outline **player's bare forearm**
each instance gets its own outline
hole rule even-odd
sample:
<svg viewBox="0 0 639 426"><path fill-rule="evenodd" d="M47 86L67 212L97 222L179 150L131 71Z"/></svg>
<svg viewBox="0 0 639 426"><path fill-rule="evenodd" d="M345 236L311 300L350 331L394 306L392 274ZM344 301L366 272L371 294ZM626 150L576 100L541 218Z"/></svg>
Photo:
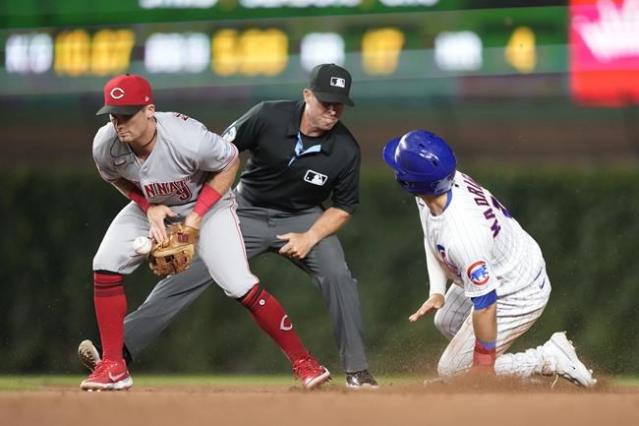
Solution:
<svg viewBox="0 0 639 426"><path fill-rule="evenodd" d="M349 220L351 215L347 212L339 208L331 207L324 212L305 233L288 233L281 235L277 235L278 238L287 242L279 251L280 254L286 255L297 259L301 259L305 258L312 248L324 238L335 233Z"/></svg>
<svg viewBox="0 0 639 426"><path fill-rule="evenodd" d="M326 210L315 222L307 232L312 234L316 238L318 242L330 235L335 233L348 222L351 216L349 213L339 208L331 207Z"/></svg>
<svg viewBox="0 0 639 426"><path fill-rule="evenodd" d="M227 167L223 170L213 175L206 184L210 186L221 195L225 194L231 187L235 179L240 166L240 161L238 156L236 156Z"/></svg>
<svg viewBox="0 0 639 426"><path fill-rule="evenodd" d="M486 342L495 342L497 333L496 310L497 303L494 303L483 309L473 311L472 317L475 337L481 341Z"/></svg>
<svg viewBox="0 0 639 426"><path fill-rule="evenodd" d="M482 373L491 373L495 371L493 370L496 357L496 340L497 334L496 311L497 303L493 303L486 307L481 309L474 309L472 316L475 337L476 339L473 354L473 367L474 371Z"/></svg>

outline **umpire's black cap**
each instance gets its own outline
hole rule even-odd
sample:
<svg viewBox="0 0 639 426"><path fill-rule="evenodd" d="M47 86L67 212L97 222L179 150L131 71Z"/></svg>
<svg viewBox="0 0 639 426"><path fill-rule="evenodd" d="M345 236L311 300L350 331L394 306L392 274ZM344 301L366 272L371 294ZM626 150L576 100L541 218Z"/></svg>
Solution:
<svg viewBox="0 0 639 426"><path fill-rule="evenodd" d="M310 74L310 88L316 98L322 102L329 103L341 103L351 106L355 106L349 95L352 79L350 74L346 69L335 64L320 64L313 68Z"/></svg>

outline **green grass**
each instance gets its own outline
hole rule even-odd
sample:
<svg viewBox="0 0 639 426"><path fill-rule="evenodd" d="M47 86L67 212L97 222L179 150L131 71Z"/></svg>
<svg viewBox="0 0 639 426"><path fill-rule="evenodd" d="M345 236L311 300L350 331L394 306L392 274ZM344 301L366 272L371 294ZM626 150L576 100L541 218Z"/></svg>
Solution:
<svg viewBox="0 0 639 426"><path fill-rule="evenodd" d="M173 387L188 386L214 387L270 385L290 385L295 384L291 376L224 375L209 376L161 375L135 375L134 382L137 387L152 387L169 386ZM77 375L65 375L61 376L55 375L35 376L27 375L23 376L13 375L9 376L0 376L0 391L33 390L40 390L58 387L62 388L77 387L86 376Z"/></svg>
<svg viewBox="0 0 639 426"><path fill-rule="evenodd" d="M248 387L265 386L284 387L297 385L290 375L149 375L141 374L134 377L136 387L158 387L167 386L172 388L187 387L207 387L213 389L219 387ZM29 391L48 390L58 388L63 389L78 388L81 381L87 376L77 375L8 375L0 376L0 392L15 391ZM423 377L405 376L384 376L378 378L382 386L395 385L416 385L422 383ZM612 377L608 379L609 383L617 385L639 387L639 377L630 376L628 377ZM339 376L334 377L333 382L339 385L343 384L343 377Z"/></svg>
<svg viewBox="0 0 639 426"><path fill-rule="evenodd" d="M614 384L626 386L634 386L639 387L639 377L614 377L616 378L612 378L611 382Z"/></svg>
<svg viewBox="0 0 639 426"><path fill-rule="evenodd" d="M184 387L226 387L285 386L293 386L297 384L291 375L152 375L140 374L134 376L134 386L139 387L156 387L169 386L173 388ZM0 391L33 391L57 388L76 388L86 376L78 375L0 375ZM423 377L386 376L380 378L382 385L389 384L402 385L419 384L423 382ZM343 384L343 377L337 374L333 379L333 383Z"/></svg>

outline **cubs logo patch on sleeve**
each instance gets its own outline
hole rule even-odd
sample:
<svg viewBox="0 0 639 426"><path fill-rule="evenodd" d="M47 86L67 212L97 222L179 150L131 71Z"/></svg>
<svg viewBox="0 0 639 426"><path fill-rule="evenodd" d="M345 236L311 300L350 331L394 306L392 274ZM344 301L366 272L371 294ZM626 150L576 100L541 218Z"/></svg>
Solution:
<svg viewBox="0 0 639 426"><path fill-rule="evenodd" d="M471 282L472 282L476 285L483 285L487 283L490 278L490 276L487 265L485 261L480 260L471 264L467 270L467 275Z"/></svg>

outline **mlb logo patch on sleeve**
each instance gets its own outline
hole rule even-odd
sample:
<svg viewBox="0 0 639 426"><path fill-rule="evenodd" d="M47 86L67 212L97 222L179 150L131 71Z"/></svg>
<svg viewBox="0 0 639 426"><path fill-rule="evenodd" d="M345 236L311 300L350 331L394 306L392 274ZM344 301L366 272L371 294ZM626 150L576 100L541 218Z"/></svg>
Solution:
<svg viewBox="0 0 639 426"><path fill-rule="evenodd" d="M470 265L467 270L467 275L470 280L476 285L483 285L487 283L490 277L486 262L482 261L477 261Z"/></svg>
<svg viewBox="0 0 639 426"><path fill-rule="evenodd" d="M313 185L322 186L326 183L327 179L327 176L309 169L306 173L304 177L304 181L313 184Z"/></svg>
<svg viewBox="0 0 639 426"><path fill-rule="evenodd" d="M225 141L229 142L233 142L235 139L237 132L237 130L235 126L234 125L228 129L223 135L222 137Z"/></svg>

